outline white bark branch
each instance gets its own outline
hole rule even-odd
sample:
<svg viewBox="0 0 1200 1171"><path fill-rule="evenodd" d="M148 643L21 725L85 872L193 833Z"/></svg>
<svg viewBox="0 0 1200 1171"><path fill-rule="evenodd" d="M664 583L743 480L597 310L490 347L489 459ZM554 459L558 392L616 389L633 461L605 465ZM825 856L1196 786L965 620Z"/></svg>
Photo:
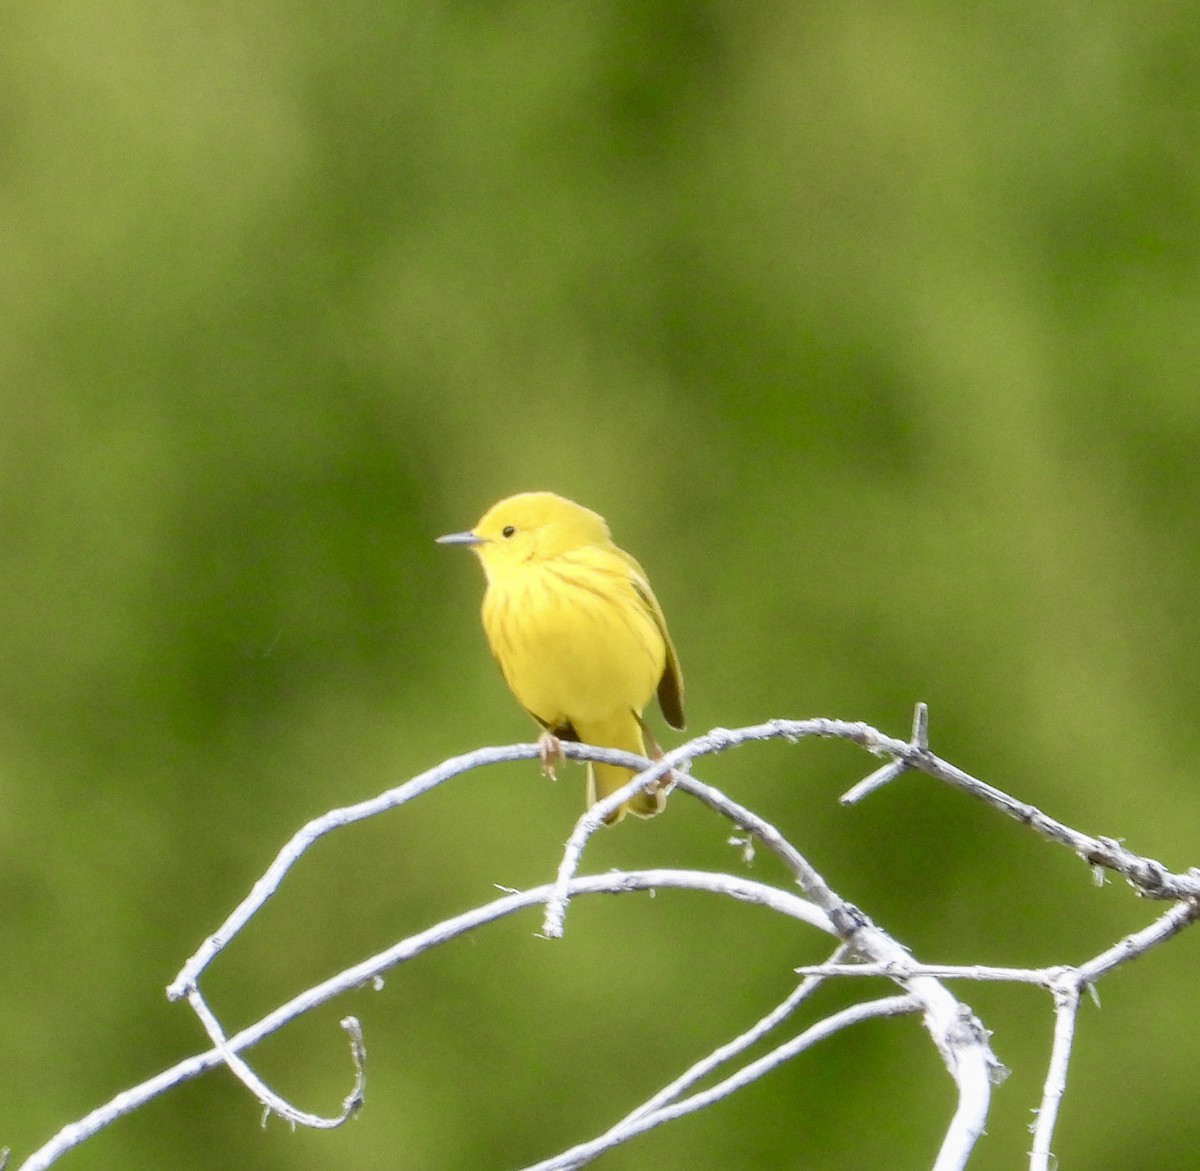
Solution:
<svg viewBox="0 0 1200 1171"><path fill-rule="evenodd" d="M522 1171L572 1171L589 1163L608 1150L655 1127L706 1107L731 1094L840 1030L876 1017L911 1013L920 1007L914 997L893 996L860 1003L826 1017L793 1039L746 1066L730 1077L704 1091L685 1098L651 1108L648 1103L596 1139L572 1148L552 1158L527 1167ZM666 1091L662 1091L655 1099L661 1098Z"/></svg>
<svg viewBox="0 0 1200 1171"><path fill-rule="evenodd" d="M943 980L997 980L1038 985L1050 991L1055 1003L1054 1041L1030 1154L1031 1171L1049 1171L1054 1126L1065 1091L1080 997L1110 971L1173 937L1200 917L1200 868L1177 874L1107 838L1084 835L941 760L929 750L927 710L917 704L909 741L893 739L864 724L822 719L773 721L735 730L713 729L652 762L615 750L564 742L562 751L572 759L608 762L638 770L627 785L583 814L568 837L554 882L510 893L420 931L291 998L268 1015L229 1036L200 991L200 977L271 897L310 847L328 833L410 802L445 782L483 765L538 757L536 743L485 749L455 757L372 799L319 816L297 831L222 925L204 940L167 989L170 1000L187 999L213 1044L71 1123L22 1163L19 1171L40 1171L100 1130L157 1096L220 1064L229 1068L267 1110L299 1125L327 1128L340 1125L362 1108L366 1052L354 1017L341 1022L351 1038L354 1082L338 1114L326 1116L299 1109L268 1087L240 1054L267 1036L338 995L376 981L387 971L472 930L542 904L544 935L552 939L563 934L569 901L580 895L671 889L695 890L765 907L838 941L831 961L795 970L805 978L786 999L735 1038L707 1054L600 1136L536 1164L526 1171L558 1171L583 1166L605 1150L722 1098L841 1030L876 1016L918 1011L958 1090L958 1101L934 1165L934 1171L962 1171L984 1128L992 1085L1004 1073L989 1048L987 1032L968 1008L948 991ZM1081 964L1040 969L924 964L837 892L775 825L689 774L695 760L754 741L777 739L793 743L812 737L843 739L887 760L847 792L843 802L853 803L911 771L920 771L972 795L1075 853L1090 865L1117 871L1143 896L1172 901L1155 921ZM607 812L659 779L731 823L734 841L749 858L757 843L777 857L801 893L731 875L673 869L579 876L584 852ZM704 1089L697 1086L788 1021L823 980L869 976L897 983L902 993L856 1004L817 1021Z"/></svg>

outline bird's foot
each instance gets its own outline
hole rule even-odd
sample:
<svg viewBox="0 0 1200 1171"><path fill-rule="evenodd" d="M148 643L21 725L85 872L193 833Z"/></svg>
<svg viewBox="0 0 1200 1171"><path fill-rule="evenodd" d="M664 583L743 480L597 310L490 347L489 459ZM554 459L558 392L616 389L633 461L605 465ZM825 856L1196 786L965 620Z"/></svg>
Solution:
<svg viewBox="0 0 1200 1171"><path fill-rule="evenodd" d="M556 780L555 768L565 760L561 740L547 728L540 733L537 743L543 774Z"/></svg>

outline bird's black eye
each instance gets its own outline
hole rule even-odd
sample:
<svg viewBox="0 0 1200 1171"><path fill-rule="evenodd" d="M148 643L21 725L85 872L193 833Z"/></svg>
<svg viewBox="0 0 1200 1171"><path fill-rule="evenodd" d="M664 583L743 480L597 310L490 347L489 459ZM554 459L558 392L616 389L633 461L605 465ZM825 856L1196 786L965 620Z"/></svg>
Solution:
<svg viewBox="0 0 1200 1171"><path fill-rule="evenodd" d="M516 531L515 527L512 525L507 525L502 530L502 536L507 539L512 537Z"/></svg>

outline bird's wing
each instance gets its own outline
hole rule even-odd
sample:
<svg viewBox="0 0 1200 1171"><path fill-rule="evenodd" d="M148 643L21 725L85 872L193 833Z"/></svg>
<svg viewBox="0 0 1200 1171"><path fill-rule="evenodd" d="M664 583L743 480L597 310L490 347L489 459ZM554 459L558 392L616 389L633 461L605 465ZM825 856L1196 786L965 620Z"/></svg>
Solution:
<svg viewBox="0 0 1200 1171"><path fill-rule="evenodd" d="M634 558L620 550L630 569L630 580L638 597L653 620L663 638L665 649L665 666L657 688L658 701L665 720L671 727L682 730L685 725L683 706L683 681L677 654L667 628L665 618L644 571Z"/></svg>

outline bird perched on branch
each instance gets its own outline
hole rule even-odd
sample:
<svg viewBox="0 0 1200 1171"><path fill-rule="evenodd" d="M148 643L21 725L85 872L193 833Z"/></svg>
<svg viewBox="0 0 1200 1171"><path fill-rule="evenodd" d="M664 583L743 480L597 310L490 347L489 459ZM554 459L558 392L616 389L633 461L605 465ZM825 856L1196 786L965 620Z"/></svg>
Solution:
<svg viewBox="0 0 1200 1171"><path fill-rule="evenodd" d="M479 556L487 581L481 616L488 641L512 694L543 728L539 741L544 768L553 773L552 761L562 758L560 738L659 758L661 754L641 716L645 706L655 692L668 725L684 728L682 675L662 612L639 562L612 543L606 521L596 513L551 492L529 492L505 498L488 510L471 531L440 536L439 543L467 545ZM617 766L588 762L588 805L626 784L633 774ZM628 811L645 818L661 812L667 794L658 789L637 794L606 819L612 825Z"/></svg>

